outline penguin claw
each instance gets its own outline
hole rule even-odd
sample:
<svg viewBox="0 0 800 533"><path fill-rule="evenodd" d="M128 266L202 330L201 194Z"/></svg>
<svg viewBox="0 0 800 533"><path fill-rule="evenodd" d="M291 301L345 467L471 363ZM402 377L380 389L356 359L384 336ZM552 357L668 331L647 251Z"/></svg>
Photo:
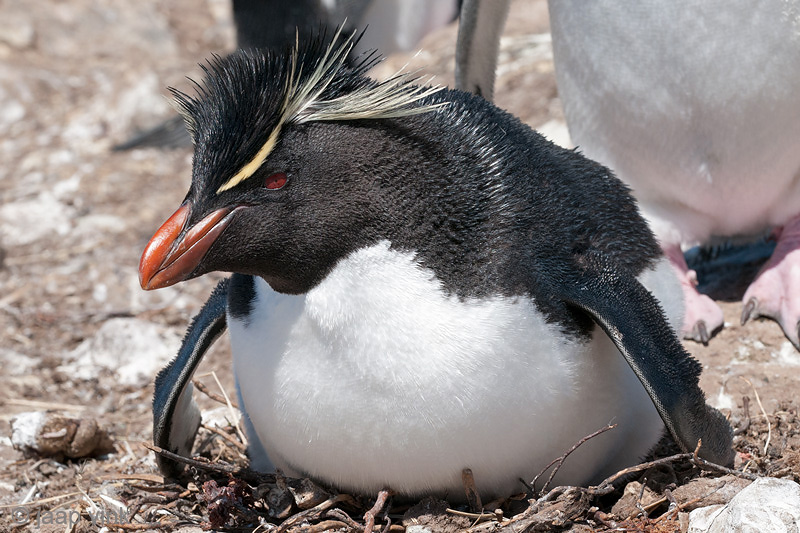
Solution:
<svg viewBox="0 0 800 533"><path fill-rule="evenodd" d="M743 301L746 302L742 311L742 324L753 318L760 316L772 319L779 323L783 332L796 348L800 349L800 332L797 327L800 322L800 277L795 272L800 255L785 257L780 260L775 260L775 253L745 293Z"/></svg>
<svg viewBox="0 0 800 533"><path fill-rule="evenodd" d="M664 246L664 251L676 273L680 282L684 300L684 322L681 332L684 339L700 342L706 346L712 336L724 326L724 317L721 309L709 296L699 293L696 288L697 282L696 272L688 268L683 253L678 245Z"/></svg>
<svg viewBox="0 0 800 533"><path fill-rule="evenodd" d="M724 325L724 319L722 311L716 303L707 296L700 294L695 291L690 291L684 290L684 294L686 313L684 320L683 334L683 338L701 343L707 345L710 340Z"/></svg>
<svg viewBox="0 0 800 533"><path fill-rule="evenodd" d="M779 323L786 337L796 348L800 349L800 332L798 328L800 321L800 214L791 220L778 232L778 242L770 258L746 291L742 301L745 302L742 315L742 323L754 317L761 316L773 319Z"/></svg>
<svg viewBox="0 0 800 533"><path fill-rule="evenodd" d="M750 298L747 302L743 309L741 317L741 325L745 325L750 319L758 316L757 307L757 300L754 298Z"/></svg>
<svg viewBox="0 0 800 533"><path fill-rule="evenodd" d="M797 325L796 323L795 332L796 334L798 339L800 340L800 321L799 319ZM794 344L796 349L800 350L800 342L795 342Z"/></svg>
<svg viewBox="0 0 800 533"><path fill-rule="evenodd" d="M722 328L722 324L721 324L710 330L705 320L697 320L690 331L684 333L684 338L690 340L701 343L705 346L707 346L711 338Z"/></svg>
<svg viewBox="0 0 800 533"><path fill-rule="evenodd" d="M693 334L694 340L698 341L707 346L710 338L705 322L701 320L697 322L693 328Z"/></svg>

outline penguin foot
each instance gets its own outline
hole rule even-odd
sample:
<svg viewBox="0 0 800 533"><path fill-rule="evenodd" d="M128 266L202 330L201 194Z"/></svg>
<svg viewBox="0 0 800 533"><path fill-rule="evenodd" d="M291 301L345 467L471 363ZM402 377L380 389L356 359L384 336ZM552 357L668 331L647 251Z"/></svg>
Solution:
<svg viewBox="0 0 800 533"><path fill-rule="evenodd" d="M669 259L679 278L684 296L684 320L681 333L683 338L707 344L711 337L723 327L724 319L722 310L711 298L698 292L696 288L697 284L696 272L689 269L680 246L676 245L663 246L665 254Z"/></svg>
<svg viewBox="0 0 800 533"><path fill-rule="evenodd" d="M772 255L748 288L743 298L744 307L741 319L742 325L752 318L761 316L774 319L780 324L787 338L800 350L800 345L798 329L800 325L800 216L797 216L777 232L778 243Z"/></svg>

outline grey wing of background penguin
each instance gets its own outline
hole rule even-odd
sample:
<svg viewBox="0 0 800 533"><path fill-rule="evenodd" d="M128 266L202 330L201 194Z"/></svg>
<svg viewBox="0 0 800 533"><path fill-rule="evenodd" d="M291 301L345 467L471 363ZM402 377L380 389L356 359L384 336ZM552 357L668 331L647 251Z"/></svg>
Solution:
<svg viewBox="0 0 800 533"><path fill-rule="evenodd" d="M455 58L455 88L481 96L487 100L492 101L500 38L507 17L510 1L506 0L483 1L479 0L464 0L461 8Z"/></svg>
<svg viewBox="0 0 800 533"><path fill-rule="evenodd" d="M198 365L210 347L227 328L226 313L229 279L225 279L218 284L201 310L194 318L187 331L177 355L156 377L153 404L153 441L156 446L187 457L191 452L194 439L200 424L200 412L192 397L193 387L191 380ZM183 465L156 454L158 467L165 475L175 477L182 471Z"/></svg>
<svg viewBox="0 0 800 533"><path fill-rule="evenodd" d="M674 440L686 452L695 451L698 441L702 439L699 456L719 465L729 465L733 463L732 432L730 425L720 412L706 404L704 394L699 386L700 364L686 352L677 336L670 327L656 299L625 269L616 268L608 259L598 254L579 255L574 268L567 275L574 278L554 284L553 289L562 301L587 313L606 333L617 347L647 391Z"/></svg>

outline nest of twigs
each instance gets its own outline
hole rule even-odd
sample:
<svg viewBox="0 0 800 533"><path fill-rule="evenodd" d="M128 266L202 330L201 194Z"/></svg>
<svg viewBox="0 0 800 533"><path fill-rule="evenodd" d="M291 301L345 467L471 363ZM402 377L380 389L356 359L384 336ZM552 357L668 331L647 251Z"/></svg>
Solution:
<svg viewBox="0 0 800 533"><path fill-rule="evenodd" d="M48 498L30 502L28 526L34 523L37 508L47 508L51 516L59 508L76 512L81 516L69 531L78 532L100 526L119 531L180 531L198 527L205 530L230 531L322 532L326 531L443 532L556 531L685 531L691 509L728 501L752 480L762 476L789 477L800 481L800 423L795 406L785 405L769 416L763 411L751 413L750 400L744 397L744 408L731 418L735 431L736 465L731 469L712 464L691 453L676 453L675 445L664 438L648 462L623 470L593 487L550 487L553 474L581 444L612 427L605 427L575 444L533 480L520 480L520 493L501 500L484 503L468 470L463 474L468 506L453 507L443 500L402 501L385 492L366 498L341 493L306 479L291 479L279 474L262 474L248 470L242 434L237 425L201 427L194 458L182 458L144 443L152 451L186 464L184 479L167 481L148 466L133 467L131 473L96 476L69 499Z"/></svg>

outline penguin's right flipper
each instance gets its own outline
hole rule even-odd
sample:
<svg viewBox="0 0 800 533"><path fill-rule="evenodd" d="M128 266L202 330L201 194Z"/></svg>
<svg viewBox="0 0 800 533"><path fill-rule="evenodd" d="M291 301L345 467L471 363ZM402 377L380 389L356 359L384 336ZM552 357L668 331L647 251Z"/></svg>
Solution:
<svg viewBox="0 0 800 533"><path fill-rule="evenodd" d="M700 364L686 351L669 325L656 298L628 271L614 266L606 257L584 254L577 261L574 279L558 284L563 302L585 311L601 327L616 345L647 391L665 424L677 444L686 452L695 451L698 441L702 439L699 455L712 462L728 466L733 463L732 432L730 425L720 412L706 404L704 392L699 387Z"/></svg>
<svg viewBox="0 0 800 533"><path fill-rule="evenodd" d="M192 139L186 127L184 119L180 115L175 115L156 126L152 128L136 134L127 140L113 147L113 151L123 151L141 148L148 148L173 149L192 147Z"/></svg>
<svg viewBox="0 0 800 533"><path fill-rule="evenodd" d="M156 446L180 455L189 456L200 422L200 412L192 397L193 387L191 379L198 365L210 347L225 330L227 325L226 318L227 297L229 280L225 279L218 284L201 310L194 318L187 331L178 354L156 377L153 404L153 441ZM157 455L157 464L164 475L175 478L183 471L183 465Z"/></svg>

